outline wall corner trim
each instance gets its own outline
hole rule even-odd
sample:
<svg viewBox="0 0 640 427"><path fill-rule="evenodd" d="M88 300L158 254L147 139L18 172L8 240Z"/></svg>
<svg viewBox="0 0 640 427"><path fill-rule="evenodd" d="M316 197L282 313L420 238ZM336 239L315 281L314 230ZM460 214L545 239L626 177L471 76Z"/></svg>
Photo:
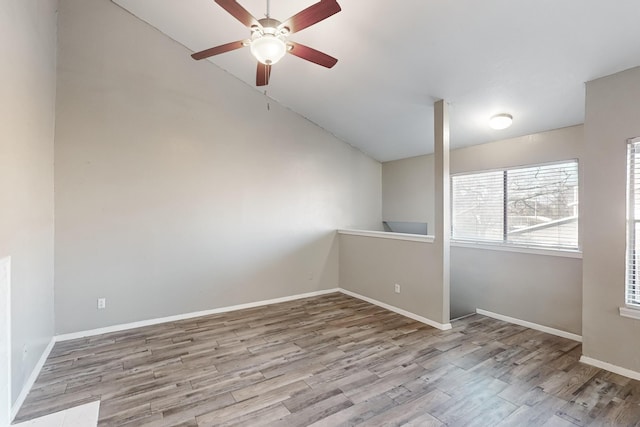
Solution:
<svg viewBox="0 0 640 427"><path fill-rule="evenodd" d="M579 342L582 342L582 336L576 334L561 330L542 325L524 320L519 319L504 315L477 308L476 313L499 320L515 324L543 332L558 336Z"/></svg>
<svg viewBox="0 0 640 427"><path fill-rule="evenodd" d="M339 292L352 297L365 301L409 318L436 328L442 330L448 330L452 328L450 323L443 324L421 316L415 314L405 310L379 301L356 293L339 287Z"/></svg>
<svg viewBox="0 0 640 427"><path fill-rule="evenodd" d="M54 335L51 339L28 378L11 409L10 420L13 421L17 415L26 398L32 387L35 383L56 341L56 337Z"/></svg>
<svg viewBox="0 0 640 427"><path fill-rule="evenodd" d="M579 361L586 364L602 369L636 380L640 380L640 372L635 371L625 368L606 362L586 356L582 355Z"/></svg>

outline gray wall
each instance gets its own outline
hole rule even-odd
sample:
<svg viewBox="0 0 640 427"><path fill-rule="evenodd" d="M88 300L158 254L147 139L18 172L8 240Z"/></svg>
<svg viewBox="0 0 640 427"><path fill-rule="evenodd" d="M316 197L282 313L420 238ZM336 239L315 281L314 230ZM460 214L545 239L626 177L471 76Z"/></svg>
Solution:
<svg viewBox="0 0 640 427"><path fill-rule="evenodd" d="M532 254L501 252L485 249L465 248L453 246L451 250L451 318L458 317L479 308L578 334L581 330L582 283L581 260L577 259ZM450 166L451 174L578 158L582 157L583 126L575 126L567 128L464 148L451 151ZM433 155L394 161L390 169L383 163L383 207L389 203L388 194L393 194L394 210L405 210L405 216L420 215L424 208L416 209L415 197L429 197L429 189L425 190L424 181L398 179L399 174L405 177L432 175ZM515 298L499 297L509 295ZM391 169L390 180L387 173ZM432 205L433 200L426 201Z"/></svg>
<svg viewBox="0 0 640 427"><path fill-rule="evenodd" d="M340 287L359 294L408 311L439 323L448 323L448 316L444 320L443 305L443 290L441 278L437 273L442 267L442 257L435 244L428 243L349 235L341 234L340 239ZM402 285L400 294L394 293L394 283Z"/></svg>
<svg viewBox="0 0 640 427"><path fill-rule="evenodd" d="M382 220L389 221L424 222L428 223L428 233L433 232L435 222L434 201L434 155L429 155L382 163Z"/></svg>
<svg viewBox="0 0 640 427"><path fill-rule="evenodd" d="M459 247L452 247L452 266L451 295L452 319L473 312L478 308L581 335L581 318L582 314L581 293L582 261L579 259Z"/></svg>
<svg viewBox="0 0 640 427"><path fill-rule="evenodd" d="M344 227L381 228L381 165L272 100L269 112L265 96L207 61L196 62L189 57L192 53L107 0L62 0L60 16L56 151L56 332L65 333L333 288L338 285L338 249L335 229ZM107 297L107 309L97 311L96 298Z"/></svg>
<svg viewBox="0 0 640 427"><path fill-rule="evenodd" d="M8 0L0 2L0 54L2 61L0 68L0 198L0 259L11 256L12 352L12 401L16 399L53 334L53 158L56 57L56 1L38 0ZM23 357L25 345L28 353Z"/></svg>
<svg viewBox="0 0 640 427"><path fill-rule="evenodd" d="M584 336L583 355L639 372L640 371L640 321L619 316L619 307L624 306L625 266L626 202L626 139L640 136L640 67L587 83L585 130L584 181L584 193L582 221L584 226L583 241L584 256L583 261L583 322Z"/></svg>

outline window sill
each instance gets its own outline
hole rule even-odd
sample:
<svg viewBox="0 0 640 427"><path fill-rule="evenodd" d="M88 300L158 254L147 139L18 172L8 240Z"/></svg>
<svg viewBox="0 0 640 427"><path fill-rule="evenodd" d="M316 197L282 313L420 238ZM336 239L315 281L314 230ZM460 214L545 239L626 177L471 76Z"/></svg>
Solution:
<svg viewBox="0 0 640 427"><path fill-rule="evenodd" d="M368 237L388 239L396 240L413 241L427 243L434 243L435 239L433 235L422 235L402 233L387 232L364 230L341 229L337 231L340 234Z"/></svg>
<svg viewBox="0 0 640 427"><path fill-rule="evenodd" d="M640 320L640 307L636 308L634 308L628 306L624 306L626 307L621 307L619 308L620 312L620 316Z"/></svg>
<svg viewBox="0 0 640 427"><path fill-rule="evenodd" d="M555 249L535 247L501 244L486 242L459 241L451 240L451 247L457 247L501 251L521 253L548 256L553 256L571 258L582 259L582 252L578 250L559 249Z"/></svg>

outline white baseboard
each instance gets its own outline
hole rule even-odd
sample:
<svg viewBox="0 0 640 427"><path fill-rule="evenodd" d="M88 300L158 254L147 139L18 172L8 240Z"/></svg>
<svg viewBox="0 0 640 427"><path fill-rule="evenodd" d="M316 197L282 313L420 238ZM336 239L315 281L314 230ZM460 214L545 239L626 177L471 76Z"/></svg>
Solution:
<svg viewBox="0 0 640 427"><path fill-rule="evenodd" d="M526 327L532 329L547 333L580 342L582 342L582 336L568 332L553 328L531 322L523 320L477 308L476 313L489 317Z"/></svg>
<svg viewBox="0 0 640 427"><path fill-rule="evenodd" d="M338 288L323 290L279 298L248 303L189 313L182 314L146 320L83 331L59 335L55 336L55 341L65 341L103 334L159 324L215 314L217 314L261 306L274 304L312 297L338 292Z"/></svg>
<svg viewBox="0 0 640 427"><path fill-rule="evenodd" d="M580 359L580 362L602 369L636 380L640 380L640 372L638 372L602 361L595 359L582 355Z"/></svg>
<svg viewBox="0 0 640 427"><path fill-rule="evenodd" d="M340 292L353 297L370 303L394 312L404 316L436 328L442 330L448 330L452 328L450 323L443 324L396 307L376 300L356 293L342 288L340 288L339 291Z"/></svg>
<svg viewBox="0 0 640 427"><path fill-rule="evenodd" d="M24 385L17 399L13 405L11 409L11 415L10 419L13 421L15 418L26 398L33 385L34 385L56 341L55 337L52 337L49 343L45 349L31 373L27 381Z"/></svg>

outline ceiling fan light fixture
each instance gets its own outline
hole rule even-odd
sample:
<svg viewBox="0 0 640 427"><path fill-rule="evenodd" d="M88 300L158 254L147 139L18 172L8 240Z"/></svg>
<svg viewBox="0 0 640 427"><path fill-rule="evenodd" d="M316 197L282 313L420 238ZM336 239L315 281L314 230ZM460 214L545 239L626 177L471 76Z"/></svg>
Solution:
<svg viewBox="0 0 640 427"><path fill-rule="evenodd" d="M513 121L513 116L509 114L504 113L502 114L498 114L491 117L489 123L490 127L495 130L502 130L510 127Z"/></svg>
<svg viewBox="0 0 640 427"><path fill-rule="evenodd" d="M257 36L252 39L250 49L253 56L261 63L267 65L272 65L278 62L286 54L287 48L286 44L282 38L273 34L267 33L261 35L258 33L253 33Z"/></svg>

